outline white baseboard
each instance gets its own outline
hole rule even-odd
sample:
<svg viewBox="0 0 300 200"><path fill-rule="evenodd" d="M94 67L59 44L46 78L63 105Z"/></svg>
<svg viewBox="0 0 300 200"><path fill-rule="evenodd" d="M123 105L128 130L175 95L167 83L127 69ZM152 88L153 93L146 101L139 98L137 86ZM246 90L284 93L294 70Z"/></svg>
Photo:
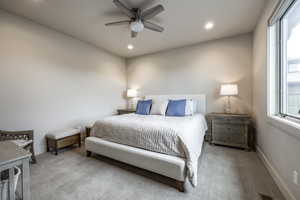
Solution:
<svg viewBox="0 0 300 200"><path fill-rule="evenodd" d="M261 147L256 146L257 152L259 157L266 167L272 177L279 188L281 192L285 198L287 200L296 200L296 199L292 193L287 186L283 179L282 179L277 171L272 165L266 156L260 148Z"/></svg>

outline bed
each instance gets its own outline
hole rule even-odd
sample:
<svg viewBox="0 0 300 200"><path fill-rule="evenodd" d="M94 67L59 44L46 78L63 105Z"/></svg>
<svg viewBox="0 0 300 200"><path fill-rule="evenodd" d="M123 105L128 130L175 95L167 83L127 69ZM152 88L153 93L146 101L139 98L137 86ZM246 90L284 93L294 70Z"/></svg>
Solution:
<svg viewBox="0 0 300 200"><path fill-rule="evenodd" d="M170 117L158 115L144 115L130 114L107 117L96 122L93 127L91 133L91 137L86 138L86 145L87 155L90 156L92 152L98 154L132 165L168 177L176 181L176 186L179 191L184 191L184 184L187 179L194 188L197 184L197 178L198 160L201 154L204 137L207 127L204 115L206 111L206 99L205 95L152 95L144 97L147 99L157 99L161 100L166 99L193 99L195 103L194 106L195 114L191 116L181 117Z"/></svg>

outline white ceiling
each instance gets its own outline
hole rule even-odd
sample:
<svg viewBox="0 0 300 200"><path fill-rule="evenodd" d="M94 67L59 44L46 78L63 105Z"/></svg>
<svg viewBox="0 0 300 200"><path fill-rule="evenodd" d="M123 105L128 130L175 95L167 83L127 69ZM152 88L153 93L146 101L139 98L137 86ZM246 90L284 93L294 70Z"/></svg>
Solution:
<svg viewBox="0 0 300 200"><path fill-rule="evenodd" d="M147 7L151 7L160 3L165 7L165 11L153 19L152 21L165 27L165 31L161 33L154 32L147 30L139 34L138 38L132 39L130 36L129 26L113 27L105 27L104 23L127 19L124 15L120 14L112 2L112 0L0 0L0 7L6 10L57 30L73 36L83 41L86 41L122 57L131 57L192 44L204 41L250 32L254 29L266 0L160 0L123 0L129 6L134 7L138 6ZM216 24L212 30L208 31L203 28L207 21L212 21ZM127 48L127 44L133 44L135 48L131 52Z"/></svg>

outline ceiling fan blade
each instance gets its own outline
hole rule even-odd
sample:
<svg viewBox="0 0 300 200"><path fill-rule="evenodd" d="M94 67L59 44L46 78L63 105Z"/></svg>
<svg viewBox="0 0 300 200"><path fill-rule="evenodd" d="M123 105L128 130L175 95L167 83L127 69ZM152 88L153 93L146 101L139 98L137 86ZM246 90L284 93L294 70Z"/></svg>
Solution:
<svg viewBox="0 0 300 200"><path fill-rule="evenodd" d="M131 21L129 20L123 20L125 21L120 21L116 22L106 23L105 26L112 26L125 25L129 25Z"/></svg>
<svg viewBox="0 0 300 200"><path fill-rule="evenodd" d="M145 0L143 1L136 6L136 7L141 9L142 10L146 10L146 9L151 7L158 2L156 1L158 0Z"/></svg>
<svg viewBox="0 0 300 200"><path fill-rule="evenodd" d="M164 11L164 7L162 5L158 5L154 7L144 11L141 16L143 20L148 20L154 17L160 13Z"/></svg>
<svg viewBox="0 0 300 200"><path fill-rule="evenodd" d="M146 21L144 21L144 27L153 31L159 32L163 32L164 30L164 28L160 26L150 22Z"/></svg>
<svg viewBox="0 0 300 200"><path fill-rule="evenodd" d="M128 17L133 18L135 17L135 15L128 7L118 0L113 0L113 3L120 9L121 9L122 12L128 16Z"/></svg>
<svg viewBox="0 0 300 200"><path fill-rule="evenodd" d="M133 38L137 37L138 33L133 31L131 31L131 37Z"/></svg>

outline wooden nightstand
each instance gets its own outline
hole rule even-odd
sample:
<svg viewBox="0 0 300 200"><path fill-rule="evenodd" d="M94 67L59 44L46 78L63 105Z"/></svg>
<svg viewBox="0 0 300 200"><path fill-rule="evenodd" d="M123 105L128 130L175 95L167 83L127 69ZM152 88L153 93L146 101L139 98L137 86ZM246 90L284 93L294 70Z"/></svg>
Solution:
<svg viewBox="0 0 300 200"><path fill-rule="evenodd" d="M137 112L135 110L125 109L118 109L117 111L118 115L120 115L133 113Z"/></svg>
<svg viewBox="0 0 300 200"><path fill-rule="evenodd" d="M93 126L91 125L85 127L86 131L86 137L90 137L90 133Z"/></svg>
<svg viewBox="0 0 300 200"><path fill-rule="evenodd" d="M247 115L237 114L212 113L207 115L206 116L208 124L208 129L207 133L206 138L211 144L217 144L222 145L242 148L246 150L250 150L253 146L253 132L251 126L251 116Z"/></svg>

